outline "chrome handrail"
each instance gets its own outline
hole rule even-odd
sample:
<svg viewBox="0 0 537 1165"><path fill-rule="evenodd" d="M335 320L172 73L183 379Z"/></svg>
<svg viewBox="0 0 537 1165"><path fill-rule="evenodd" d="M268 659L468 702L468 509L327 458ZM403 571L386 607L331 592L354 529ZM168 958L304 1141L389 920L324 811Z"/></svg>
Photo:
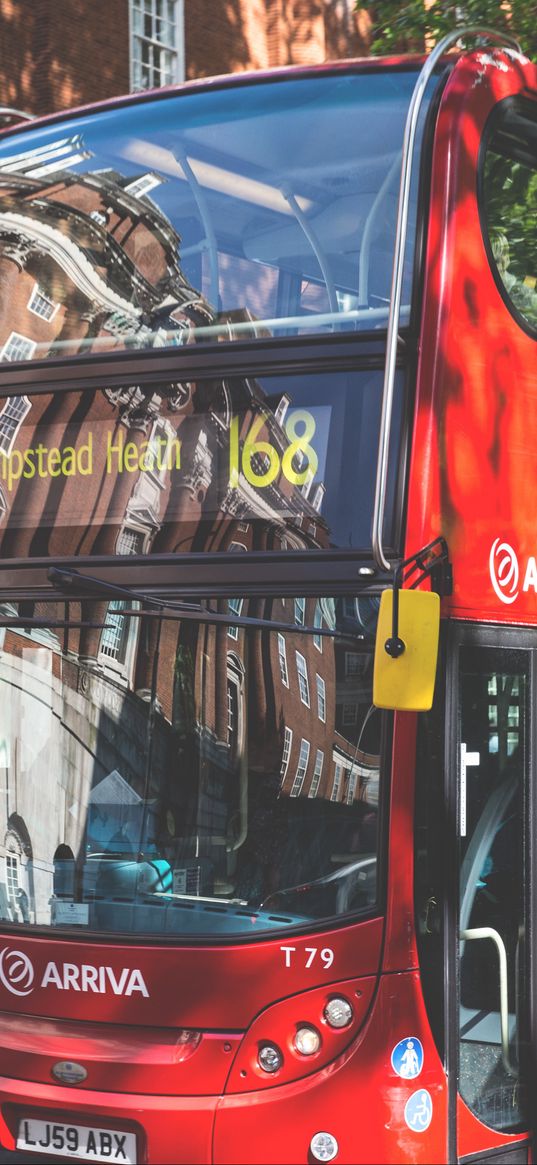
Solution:
<svg viewBox="0 0 537 1165"><path fill-rule="evenodd" d="M403 275L404 256L406 247L411 180L413 175L414 147L418 120L426 87L439 59L458 41L469 36L494 41L521 51L519 43L513 37L477 26L452 31L439 41L422 67L413 92L406 120L403 144L395 245L387 333L387 343L379 440L372 531L372 547L374 560L380 570L387 571L393 568L385 556L383 545L383 535L394 388Z"/></svg>

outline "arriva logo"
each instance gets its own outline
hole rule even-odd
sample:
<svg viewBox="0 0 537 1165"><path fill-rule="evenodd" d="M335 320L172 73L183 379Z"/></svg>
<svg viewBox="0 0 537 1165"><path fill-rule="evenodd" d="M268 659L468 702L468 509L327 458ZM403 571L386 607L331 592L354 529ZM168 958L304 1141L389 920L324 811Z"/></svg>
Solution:
<svg viewBox="0 0 537 1165"><path fill-rule="evenodd" d="M130 996L138 991L147 999L149 995L141 970L125 968L118 972L108 966L97 966L84 964L80 966L68 963L58 964L51 960L46 966L39 986L43 988L52 986L60 990L106 994L111 991L114 995ZM26 954L6 947L0 953L0 981L11 993L21 996L27 995L36 987L34 967Z"/></svg>
<svg viewBox="0 0 537 1165"><path fill-rule="evenodd" d="M34 969L27 955L19 951L4 948L0 954L0 981L11 993L24 997L32 991L34 983Z"/></svg>
<svg viewBox="0 0 537 1165"><path fill-rule="evenodd" d="M519 594L520 571L518 558L513 548L508 543L497 538L491 548L489 559L489 568L492 585L497 596L504 604L511 604L516 600ZM533 591L537 594L537 561L534 556L530 556L527 561L522 586L523 592Z"/></svg>

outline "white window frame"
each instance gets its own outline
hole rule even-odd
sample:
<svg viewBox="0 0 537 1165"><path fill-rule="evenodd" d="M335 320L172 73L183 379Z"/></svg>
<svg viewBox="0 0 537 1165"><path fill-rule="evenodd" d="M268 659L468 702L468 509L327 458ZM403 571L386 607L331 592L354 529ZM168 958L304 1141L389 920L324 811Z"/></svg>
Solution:
<svg viewBox="0 0 537 1165"><path fill-rule="evenodd" d="M233 598L228 600L228 611L239 616L241 615L244 599L240 598ZM237 641L239 636L239 626L229 625L227 634L229 638ZM231 605L232 603L236 604L235 609Z"/></svg>
<svg viewBox="0 0 537 1165"><path fill-rule="evenodd" d="M20 333L12 331L5 342L3 347L0 352L0 361L16 362L32 359L38 343ZM16 351L17 347L22 347L17 341L22 341L22 344L26 347L26 351L22 355ZM10 347L15 347L15 354L10 356Z"/></svg>
<svg viewBox="0 0 537 1165"><path fill-rule="evenodd" d="M237 541L231 541L227 548L228 552L238 553L247 552L247 548L245 544Z"/></svg>
<svg viewBox="0 0 537 1165"><path fill-rule="evenodd" d="M140 621L136 615L123 615L122 611L125 607L131 609L140 606L137 602L131 603L127 600L110 600L104 620L105 625L115 614L128 622L125 631L125 645L120 657L115 655L108 648L113 645L105 642L109 630L102 629L98 652L98 661L106 673L124 685L131 685L133 676Z"/></svg>
<svg viewBox="0 0 537 1165"><path fill-rule="evenodd" d="M32 407L29 398L25 395L8 397L0 414L0 451L8 457L11 453L12 449L23 421ZM6 431L6 420L8 423Z"/></svg>
<svg viewBox="0 0 537 1165"><path fill-rule="evenodd" d="M324 724L326 721L326 687L324 679L317 672L316 675L317 703L318 709L318 717Z"/></svg>
<svg viewBox="0 0 537 1165"><path fill-rule="evenodd" d="M310 751L310 742L306 739L302 737L300 748L296 772L292 787L290 791L290 797L295 797L299 796L303 786L307 771Z"/></svg>
<svg viewBox="0 0 537 1165"><path fill-rule="evenodd" d="M358 777L358 772L355 770L351 770L349 774L346 796L346 804L349 805L353 804L355 796Z"/></svg>
<svg viewBox="0 0 537 1165"><path fill-rule="evenodd" d="M340 790L343 772L343 766L336 761L331 794L330 798L331 802L337 802Z"/></svg>
<svg viewBox="0 0 537 1165"><path fill-rule="evenodd" d="M281 680L285 687L289 688L289 682L286 651L286 644L285 637L282 633L278 633L278 652Z"/></svg>
<svg viewBox="0 0 537 1165"><path fill-rule="evenodd" d="M292 729L286 726L284 728L284 739L280 772L281 782L283 783L286 777L289 765L293 735Z"/></svg>
<svg viewBox="0 0 537 1165"><path fill-rule="evenodd" d="M296 624L303 627L305 624L306 601L304 597L295 597L294 604L294 619Z"/></svg>
<svg viewBox="0 0 537 1165"><path fill-rule="evenodd" d="M38 317L46 322L52 322L59 309L59 303L55 303L42 289L37 282L35 282L29 299L27 305L28 310ZM43 311L38 309L40 304L46 305L51 311Z"/></svg>
<svg viewBox="0 0 537 1165"><path fill-rule="evenodd" d="M307 668L307 664L305 658L300 652L295 651L296 663L299 691L301 701L306 707L310 708L310 699L309 684Z"/></svg>
<svg viewBox="0 0 537 1165"><path fill-rule="evenodd" d="M171 41L157 39L155 23L157 16L156 0L129 0L130 50L130 90L145 90L172 83L179 83L185 80L185 31L184 0L171 0L173 7L173 35ZM150 75L146 84L142 83L142 48L147 48L150 59L149 69ZM163 71L160 62L155 60L161 53L168 54L169 71ZM144 13L150 16L153 26L151 30L152 35L146 35L144 28Z"/></svg>
<svg viewBox="0 0 537 1165"><path fill-rule="evenodd" d="M314 627L322 628L323 622L323 618L322 609L320 604L317 600L316 604L313 623ZM318 651L322 654L323 648L323 637L320 635L313 635L313 641L314 645Z"/></svg>
<svg viewBox="0 0 537 1165"><path fill-rule="evenodd" d="M312 798L316 797L317 795L321 779L324 761L324 752L317 748L314 770L308 796Z"/></svg>

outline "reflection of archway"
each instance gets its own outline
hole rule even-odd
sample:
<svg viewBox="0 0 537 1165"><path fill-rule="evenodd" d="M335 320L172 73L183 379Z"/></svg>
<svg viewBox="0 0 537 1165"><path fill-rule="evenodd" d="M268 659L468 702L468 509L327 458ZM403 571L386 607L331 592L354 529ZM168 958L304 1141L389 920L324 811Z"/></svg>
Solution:
<svg viewBox="0 0 537 1165"><path fill-rule="evenodd" d="M34 893L32 859L33 853L30 836L25 822L17 812L9 816L4 842L5 856L5 886L8 906L14 921L30 922L30 911L34 909Z"/></svg>
<svg viewBox="0 0 537 1165"><path fill-rule="evenodd" d="M60 844L55 851L54 858L53 892L55 897L74 899L75 860L72 849L67 844Z"/></svg>

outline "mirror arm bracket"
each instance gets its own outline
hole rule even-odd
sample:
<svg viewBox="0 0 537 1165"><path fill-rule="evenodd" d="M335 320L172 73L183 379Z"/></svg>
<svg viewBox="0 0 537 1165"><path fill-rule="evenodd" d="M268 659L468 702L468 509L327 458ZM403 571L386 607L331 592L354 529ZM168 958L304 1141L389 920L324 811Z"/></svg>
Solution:
<svg viewBox="0 0 537 1165"><path fill-rule="evenodd" d="M440 536L420 550L395 566L393 576L392 633L384 645L386 653L394 659L399 658L406 649L406 645L399 635L399 593L404 583L409 583L409 589L415 589L428 576L431 581L431 589L442 597L451 596L453 588L453 573L446 540Z"/></svg>

